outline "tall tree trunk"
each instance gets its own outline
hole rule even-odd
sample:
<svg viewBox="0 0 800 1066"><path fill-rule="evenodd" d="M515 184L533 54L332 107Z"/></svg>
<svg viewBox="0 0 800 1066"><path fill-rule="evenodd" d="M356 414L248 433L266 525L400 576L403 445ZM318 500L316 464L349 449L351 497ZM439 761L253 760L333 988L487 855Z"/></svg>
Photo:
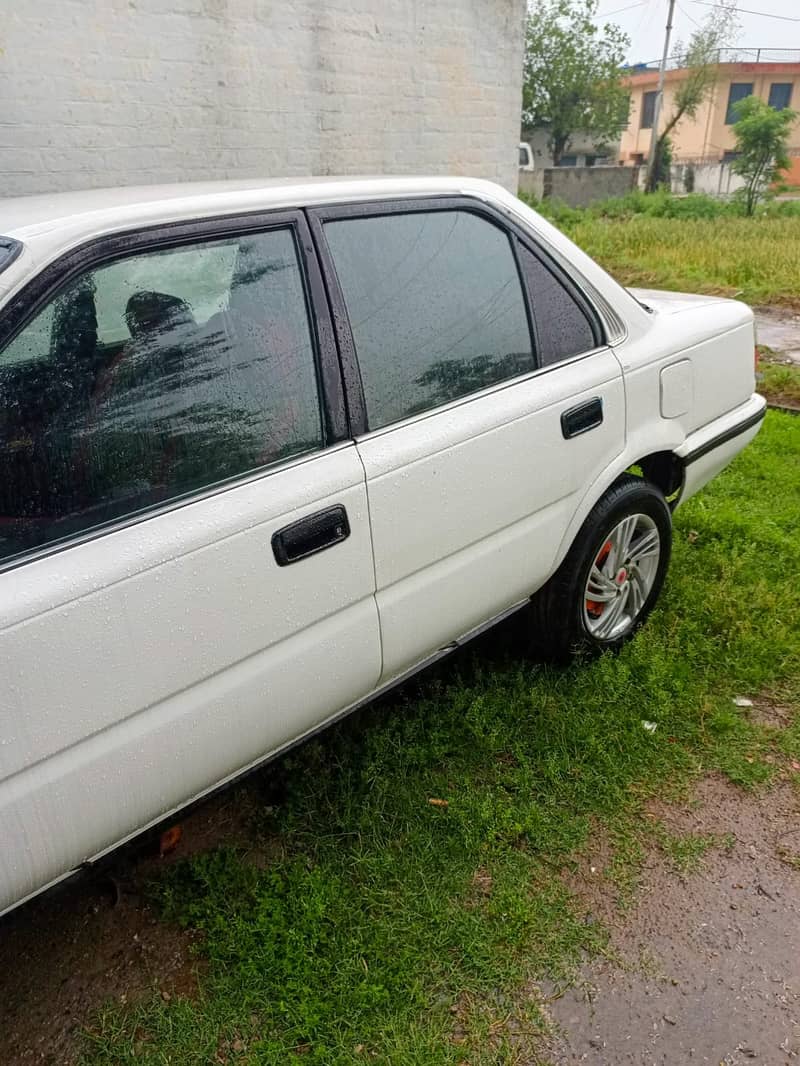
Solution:
<svg viewBox="0 0 800 1066"><path fill-rule="evenodd" d="M684 114L684 108L678 108L667 123L656 143L653 166L647 176L645 192L650 193L655 192L659 184L661 167L661 160L665 144L672 131ZM652 136L656 135L657 131L653 130Z"/></svg>
<svg viewBox="0 0 800 1066"><path fill-rule="evenodd" d="M569 135L554 134L551 138L551 147L554 166L559 166L569 139Z"/></svg>

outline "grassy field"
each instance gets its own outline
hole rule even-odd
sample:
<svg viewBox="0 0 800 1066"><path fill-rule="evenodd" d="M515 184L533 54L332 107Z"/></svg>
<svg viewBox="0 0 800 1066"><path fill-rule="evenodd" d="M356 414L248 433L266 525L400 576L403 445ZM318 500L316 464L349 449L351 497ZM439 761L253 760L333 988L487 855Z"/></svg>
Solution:
<svg viewBox="0 0 800 1066"><path fill-rule="evenodd" d="M635 216L623 222L590 218L565 226L569 236L625 285L682 290L740 297L748 303L800 306L800 218L751 219L730 217L714 220L663 219Z"/></svg>
<svg viewBox="0 0 800 1066"><path fill-rule="evenodd" d="M583 952L603 951L603 929L584 921L558 874L592 835L605 834L615 846L619 889L631 890L636 878L636 856L652 837L683 868L697 861L707 841L660 837L640 812L649 795L675 794L696 775L717 769L747 789L763 787L800 754L800 724L780 732L753 723L732 697L768 692L800 706L800 568L797 533L800 523L800 419L771 411L759 438L706 491L677 511L673 562L662 602L643 632L620 654L558 670L516 660L509 651L510 628L503 629L391 700L361 712L265 771L282 799L254 818L252 849L268 848L273 860L258 863L245 851L221 850L178 864L151 888L164 916L197 931L208 966L199 997L163 999L157 992L138 1005L110 1005L86 1038L85 1062L92 1066L214 1063L435 1066L516 1062L503 1021L512 1011L534 1035L540 1020L525 985L543 974L566 980Z"/></svg>
<svg viewBox="0 0 800 1066"><path fill-rule="evenodd" d="M760 348L758 391L772 404L796 409L800 411L800 366L774 361L773 354L767 349Z"/></svg>
<svg viewBox="0 0 800 1066"><path fill-rule="evenodd" d="M572 239L625 285L672 289L739 297L751 304L778 304L800 307L800 216L794 203L772 205L771 213L759 218L744 218L707 197L678 198L630 196L581 211L547 203L536 205Z"/></svg>

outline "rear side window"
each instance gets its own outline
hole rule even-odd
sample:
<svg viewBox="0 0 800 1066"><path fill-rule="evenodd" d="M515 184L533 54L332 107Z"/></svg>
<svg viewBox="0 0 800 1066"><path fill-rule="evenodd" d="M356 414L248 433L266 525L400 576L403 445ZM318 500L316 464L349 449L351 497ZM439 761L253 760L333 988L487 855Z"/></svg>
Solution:
<svg viewBox="0 0 800 1066"><path fill-rule="evenodd" d="M70 282L0 354L0 559L136 512L323 445L314 350L302 276L291 229L279 230L137 255L95 269Z"/></svg>
<svg viewBox="0 0 800 1066"><path fill-rule="evenodd" d="M522 286L508 235L492 224L469 211L447 210L330 221L324 226L347 307L363 382L369 428L373 430L535 369Z"/></svg>
<svg viewBox="0 0 800 1066"><path fill-rule="evenodd" d="M520 244L520 263L527 286L535 325L540 365L547 366L596 348L597 342L590 322L581 306L554 275L533 252Z"/></svg>

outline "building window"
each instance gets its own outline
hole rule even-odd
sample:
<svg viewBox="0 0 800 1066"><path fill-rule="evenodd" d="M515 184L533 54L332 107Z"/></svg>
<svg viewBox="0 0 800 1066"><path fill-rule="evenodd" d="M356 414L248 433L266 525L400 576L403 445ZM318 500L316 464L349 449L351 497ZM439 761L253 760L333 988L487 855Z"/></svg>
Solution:
<svg viewBox="0 0 800 1066"><path fill-rule="evenodd" d="M773 83L770 87L768 102L769 106L779 111L786 109L790 106L792 91L792 83Z"/></svg>
<svg viewBox="0 0 800 1066"><path fill-rule="evenodd" d="M577 154L569 154L567 155L562 155L560 161L555 165L562 167L574 167L578 165L578 158Z"/></svg>
<svg viewBox="0 0 800 1066"><path fill-rule="evenodd" d="M652 129L654 120L655 107L657 91L650 91L643 94L641 120L641 129Z"/></svg>
<svg viewBox="0 0 800 1066"><path fill-rule="evenodd" d="M736 159L740 157L741 153L735 150L727 150L724 151L722 160L723 164L729 164L736 160Z"/></svg>
<svg viewBox="0 0 800 1066"><path fill-rule="evenodd" d="M753 94L753 83L731 83L729 89L729 94L725 122L726 125L732 125L736 120L736 115L733 106L743 99Z"/></svg>

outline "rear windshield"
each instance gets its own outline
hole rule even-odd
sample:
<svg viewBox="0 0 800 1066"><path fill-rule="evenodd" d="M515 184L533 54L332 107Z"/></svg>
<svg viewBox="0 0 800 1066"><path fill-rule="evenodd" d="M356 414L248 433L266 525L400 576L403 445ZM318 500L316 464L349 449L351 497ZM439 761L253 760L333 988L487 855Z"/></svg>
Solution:
<svg viewBox="0 0 800 1066"><path fill-rule="evenodd" d="M0 236L0 273L14 260L21 250L22 246L18 241L6 237Z"/></svg>

